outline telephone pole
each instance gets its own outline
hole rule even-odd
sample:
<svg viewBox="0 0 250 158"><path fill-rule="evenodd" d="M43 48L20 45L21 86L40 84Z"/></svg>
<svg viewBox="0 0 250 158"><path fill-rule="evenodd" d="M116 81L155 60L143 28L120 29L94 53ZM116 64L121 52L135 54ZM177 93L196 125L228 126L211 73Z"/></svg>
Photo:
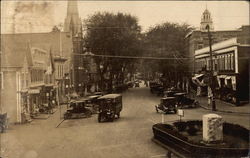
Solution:
<svg viewBox="0 0 250 158"><path fill-rule="evenodd" d="M214 90L213 75L213 63L212 48L212 41L211 37L210 28L208 24L206 27L206 28L208 31L209 46L210 62L210 74L209 85L211 89L211 97L212 111L216 111L216 106L214 98Z"/></svg>

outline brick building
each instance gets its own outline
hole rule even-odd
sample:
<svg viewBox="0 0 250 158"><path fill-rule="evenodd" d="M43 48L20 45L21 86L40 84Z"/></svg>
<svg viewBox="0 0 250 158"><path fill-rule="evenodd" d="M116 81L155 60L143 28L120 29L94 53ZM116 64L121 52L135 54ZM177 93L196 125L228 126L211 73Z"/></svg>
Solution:
<svg viewBox="0 0 250 158"><path fill-rule="evenodd" d="M249 101L249 67L250 45L250 37L246 38L237 38L235 37L212 45L213 72L216 72L216 77L218 84L215 89L216 89L216 95L214 95L220 99L231 102L237 105L244 101ZM200 74L204 72L208 72L211 68L210 58L209 47L204 47L206 48L199 49L195 51L195 73Z"/></svg>
<svg viewBox="0 0 250 158"><path fill-rule="evenodd" d="M249 35L250 25L246 26L242 26L241 28L234 30L223 30L219 31L214 29L213 24L211 13L206 9L203 13L202 16L201 21L200 30L194 30L187 34L185 38L185 48L186 56L190 58L188 62L189 68L189 72L190 76L194 73L194 69L195 65L194 60L194 56L195 50L200 49L209 45L208 34L206 28L207 25L209 25L212 38L212 44L217 43L234 37L238 37L238 41L239 40L243 41L241 43L247 42L247 36Z"/></svg>

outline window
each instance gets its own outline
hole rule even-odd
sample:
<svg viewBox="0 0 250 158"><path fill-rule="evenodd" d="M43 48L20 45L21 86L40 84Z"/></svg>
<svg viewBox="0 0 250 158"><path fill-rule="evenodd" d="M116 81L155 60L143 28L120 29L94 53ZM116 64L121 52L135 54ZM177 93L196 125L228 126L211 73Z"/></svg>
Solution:
<svg viewBox="0 0 250 158"><path fill-rule="evenodd" d="M62 74L61 78L63 78L64 72L64 65L62 65Z"/></svg>
<svg viewBox="0 0 250 158"><path fill-rule="evenodd" d="M1 85L0 89L4 89L4 83L3 72L0 72L0 87Z"/></svg>
<svg viewBox="0 0 250 158"><path fill-rule="evenodd" d="M225 70L225 56L224 55L220 56L222 57L221 60L222 62L221 63L222 65L221 70Z"/></svg>
<svg viewBox="0 0 250 158"><path fill-rule="evenodd" d="M231 70L231 54L226 55L228 56L227 60L228 58L228 70Z"/></svg>
<svg viewBox="0 0 250 158"><path fill-rule="evenodd" d="M60 73L60 65L58 63L57 68L57 76L59 79Z"/></svg>
<svg viewBox="0 0 250 158"><path fill-rule="evenodd" d="M21 89L25 88L26 87L25 82L25 73L23 71L21 74Z"/></svg>
<svg viewBox="0 0 250 158"><path fill-rule="evenodd" d="M228 57L229 56L225 55L225 70L228 70Z"/></svg>
<svg viewBox="0 0 250 158"><path fill-rule="evenodd" d="M231 57L231 67L233 71L234 69L234 54L232 52Z"/></svg>

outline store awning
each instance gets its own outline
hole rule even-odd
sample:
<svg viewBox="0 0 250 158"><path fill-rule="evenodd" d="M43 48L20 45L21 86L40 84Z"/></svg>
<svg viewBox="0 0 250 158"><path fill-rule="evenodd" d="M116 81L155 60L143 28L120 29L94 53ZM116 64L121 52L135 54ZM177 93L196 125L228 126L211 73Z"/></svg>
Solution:
<svg viewBox="0 0 250 158"><path fill-rule="evenodd" d="M197 85L200 86L205 86L207 85L203 83L203 78L200 78L204 76L204 74L197 74L193 77L192 78L192 82Z"/></svg>
<svg viewBox="0 0 250 158"><path fill-rule="evenodd" d="M45 84L45 87L53 87L55 85L53 84Z"/></svg>
<svg viewBox="0 0 250 158"><path fill-rule="evenodd" d="M39 94L40 93L40 89L30 89L29 91L28 89L28 94Z"/></svg>

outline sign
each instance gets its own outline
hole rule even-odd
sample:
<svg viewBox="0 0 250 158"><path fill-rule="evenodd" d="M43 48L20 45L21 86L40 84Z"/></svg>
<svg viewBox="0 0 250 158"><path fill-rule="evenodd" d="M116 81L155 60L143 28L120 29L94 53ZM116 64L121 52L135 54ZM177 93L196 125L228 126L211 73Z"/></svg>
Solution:
<svg viewBox="0 0 250 158"><path fill-rule="evenodd" d="M40 93L40 89L32 89L27 91L29 92L27 93L32 94L39 94Z"/></svg>
<svg viewBox="0 0 250 158"><path fill-rule="evenodd" d="M183 117L184 117L184 111L180 109L178 109L178 116Z"/></svg>
<svg viewBox="0 0 250 158"><path fill-rule="evenodd" d="M177 113L180 118L180 122L181 121L181 117L184 117L184 111L180 109L178 109Z"/></svg>

